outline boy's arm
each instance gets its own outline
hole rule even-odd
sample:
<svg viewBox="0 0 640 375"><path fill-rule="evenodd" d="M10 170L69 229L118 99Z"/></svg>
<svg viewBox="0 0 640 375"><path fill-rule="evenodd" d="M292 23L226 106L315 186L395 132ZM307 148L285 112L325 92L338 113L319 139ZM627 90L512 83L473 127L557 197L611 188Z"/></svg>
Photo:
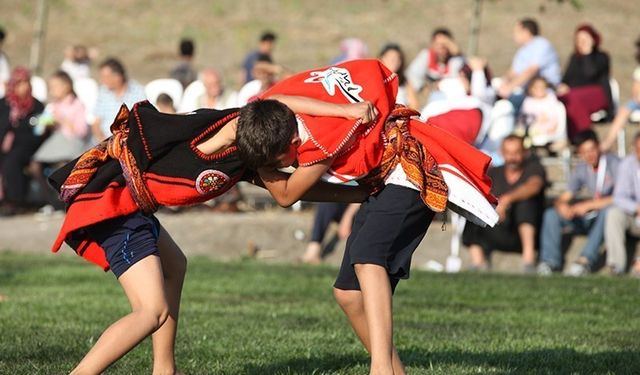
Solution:
<svg viewBox="0 0 640 375"><path fill-rule="evenodd" d="M294 112L315 116L336 117L352 119L362 119L365 124L376 119L378 112L371 102L367 101L363 102L348 104L338 104L301 96L292 96L276 94L266 98L276 100L284 104Z"/></svg>
<svg viewBox="0 0 640 375"><path fill-rule="evenodd" d="M258 172L260 177L267 189L280 206L287 208L302 198L321 177L329 168L334 158L330 158L310 166L302 167L297 168L291 175L272 169L261 168Z"/></svg>
<svg viewBox="0 0 640 375"><path fill-rule="evenodd" d="M300 200L314 202L326 202L349 203L358 204L366 200L370 193L369 189L361 185L354 186L341 184L334 184L319 180L302 196ZM252 184L266 189L265 184L257 174L247 176L243 179ZM290 174L282 172L277 172L283 175L282 178L288 178Z"/></svg>

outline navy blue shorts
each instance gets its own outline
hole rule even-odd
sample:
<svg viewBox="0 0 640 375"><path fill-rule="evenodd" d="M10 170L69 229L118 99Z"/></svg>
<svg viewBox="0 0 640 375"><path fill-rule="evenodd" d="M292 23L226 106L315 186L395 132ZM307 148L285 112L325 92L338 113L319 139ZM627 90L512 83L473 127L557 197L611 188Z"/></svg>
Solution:
<svg viewBox="0 0 640 375"><path fill-rule="evenodd" d="M405 187L391 184L384 187L378 194L371 196L363 203L354 220L352 231L347 241L344 257L334 287L343 290L361 290L354 268L354 264L375 264L384 267L387 271L393 292L400 279L405 279L409 277L412 255L426 233L435 213L424 204L418 191Z"/></svg>
<svg viewBox="0 0 640 375"><path fill-rule="evenodd" d="M154 255L159 256L159 251L157 245L160 227L160 223L154 215L147 216L140 212L137 212L133 214L108 220L94 225L86 229L89 236L94 240L103 248L111 270L115 275L118 278L134 264L148 256Z"/></svg>

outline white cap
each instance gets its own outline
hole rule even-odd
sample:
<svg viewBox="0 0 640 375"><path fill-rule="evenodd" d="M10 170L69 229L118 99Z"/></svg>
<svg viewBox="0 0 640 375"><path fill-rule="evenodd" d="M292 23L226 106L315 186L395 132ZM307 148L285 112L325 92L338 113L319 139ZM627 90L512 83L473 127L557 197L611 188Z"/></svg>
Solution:
<svg viewBox="0 0 640 375"><path fill-rule="evenodd" d="M639 66L637 67L636 67L633 73L633 79L636 81L640 81L640 66Z"/></svg>

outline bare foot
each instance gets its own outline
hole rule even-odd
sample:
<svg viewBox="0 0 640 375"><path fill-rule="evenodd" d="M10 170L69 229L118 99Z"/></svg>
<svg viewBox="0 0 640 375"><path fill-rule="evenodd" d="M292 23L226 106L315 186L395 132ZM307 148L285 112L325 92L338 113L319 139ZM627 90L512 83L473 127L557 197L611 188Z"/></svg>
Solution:
<svg viewBox="0 0 640 375"><path fill-rule="evenodd" d="M301 259L302 262L308 264L320 264L322 261L321 254L322 248L320 243L314 242L310 242L307 247L305 252Z"/></svg>

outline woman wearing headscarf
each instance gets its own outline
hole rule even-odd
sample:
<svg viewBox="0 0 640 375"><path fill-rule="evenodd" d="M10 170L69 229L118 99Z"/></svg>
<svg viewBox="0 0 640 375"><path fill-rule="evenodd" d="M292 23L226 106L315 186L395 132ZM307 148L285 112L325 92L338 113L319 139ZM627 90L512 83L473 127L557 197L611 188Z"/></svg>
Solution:
<svg viewBox="0 0 640 375"><path fill-rule="evenodd" d="M568 130L570 138L583 131L591 128L591 114L601 110L606 110L609 117L613 115L612 111L613 107L609 81L610 65L609 55L605 52L600 50L601 38L600 34L590 24L582 24L576 30L574 36L575 50L571 56L561 83L557 89L558 98L564 103L567 110Z"/></svg>
<svg viewBox="0 0 640 375"><path fill-rule="evenodd" d="M14 215L18 209L24 207L28 185L28 178L24 171L33 156L45 137L35 134L33 129L38 120L37 116L44 110L44 105L32 96L30 80L31 76L29 71L23 67L18 67L14 69L8 83L5 97L0 100L0 175L2 182L0 191L3 195L2 200L3 204L0 208L0 215Z"/></svg>

